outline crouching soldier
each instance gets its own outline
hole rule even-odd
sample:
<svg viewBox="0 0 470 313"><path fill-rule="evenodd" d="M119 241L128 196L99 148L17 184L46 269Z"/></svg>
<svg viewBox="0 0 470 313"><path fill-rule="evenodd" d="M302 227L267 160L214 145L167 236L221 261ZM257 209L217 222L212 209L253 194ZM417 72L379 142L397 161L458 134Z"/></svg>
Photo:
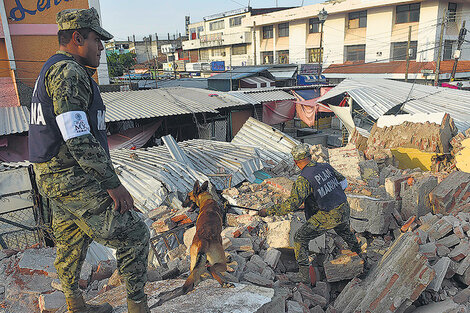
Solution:
<svg viewBox="0 0 470 313"><path fill-rule="evenodd" d="M269 215L285 215L299 208L303 202L307 221L296 233L294 237L294 246L295 256L299 266L299 271L302 281L310 284L308 246L310 241L332 229L345 240L351 250L359 254L362 250L350 228L349 221L349 214L350 208L344 190L347 186L347 180L328 163L318 163L311 158L308 144L301 144L294 147L291 152L295 163L301 170L301 174L295 182L290 197L282 203L269 208L260 210L258 214L263 217Z"/></svg>

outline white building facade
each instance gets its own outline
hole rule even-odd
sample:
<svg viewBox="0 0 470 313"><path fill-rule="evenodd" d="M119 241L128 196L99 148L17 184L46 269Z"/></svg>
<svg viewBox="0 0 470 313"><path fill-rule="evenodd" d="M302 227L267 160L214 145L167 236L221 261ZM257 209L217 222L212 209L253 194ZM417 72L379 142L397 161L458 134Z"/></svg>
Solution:
<svg viewBox="0 0 470 313"><path fill-rule="evenodd" d="M438 58L441 27L444 27L441 55L441 60L450 60L454 57L462 21L467 20L467 29L470 29L470 1L464 0L344 0L300 7L262 14L251 15L244 12L234 16L244 15L241 25L235 28L229 28L229 18L205 21L191 27L207 27L214 21L223 21L227 28L216 35L212 32L204 32L204 36L215 36L219 39L208 42L190 40L183 43L183 50L210 44L212 51L220 51L219 55L215 53L209 55L201 50L201 60L227 60L230 51L227 46L246 45L246 53L234 55L232 47L232 65L254 65L287 63L294 64L323 64L324 69L333 64L366 63L382 63L394 61L404 61L406 57L408 35L411 26L410 60L418 62L433 62ZM460 60L470 60L470 43L464 42L462 46ZM323 25L323 34L318 14L323 8L327 11L328 15ZM322 36L323 55L320 50L320 40ZM470 41L470 32L466 39Z"/></svg>

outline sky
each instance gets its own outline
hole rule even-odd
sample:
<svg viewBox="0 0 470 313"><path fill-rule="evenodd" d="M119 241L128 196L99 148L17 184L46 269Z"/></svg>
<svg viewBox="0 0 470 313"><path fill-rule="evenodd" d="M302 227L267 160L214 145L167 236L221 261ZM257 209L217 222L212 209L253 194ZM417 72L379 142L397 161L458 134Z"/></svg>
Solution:
<svg viewBox="0 0 470 313"><path fill-rule="evenodd" d="M203 17L210 15L245 7L250 3L251 8L256 8L277 7L290 7L304 5L308 5L323 2L325 0L209 0L181 0L177 1L173 0L135 0L131 1L127 0L100 0L101 14L103 26L106 30L113 34L116 40L127 40L128 36L136 35L136 39L141 39L146 35L158 33L159 38L166 38L168 33L171 35L180 33L184 36L185 29L184 25L185 21L185 16L189 15L192 23L202 21Z"/></svg>

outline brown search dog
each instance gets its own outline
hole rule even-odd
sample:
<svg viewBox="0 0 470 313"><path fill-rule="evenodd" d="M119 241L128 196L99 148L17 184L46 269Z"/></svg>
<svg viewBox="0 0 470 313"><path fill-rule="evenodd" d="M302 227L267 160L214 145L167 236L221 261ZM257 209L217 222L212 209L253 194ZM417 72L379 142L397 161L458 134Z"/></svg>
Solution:
<svg viewBox="0 0 470 313"><path fill-rule="evenodd" d="M200 210L196 223L196 232L191 245L190 250L191 261L190 268L190 274L183 286L159 295L159 300L152 308L160 305L167 301L190 292L200 282L201 276L207 270L220 283L221 287L227 288L234 287L234 284L226 281L220 274L227 270L226 257L222 243L221 230L222 232L223 211L208 191L208 181L204 182L201 187L196 180L192 191L188 193L187 197L183 203L183 207L190 206L193 211L197 205Z"/></svg>

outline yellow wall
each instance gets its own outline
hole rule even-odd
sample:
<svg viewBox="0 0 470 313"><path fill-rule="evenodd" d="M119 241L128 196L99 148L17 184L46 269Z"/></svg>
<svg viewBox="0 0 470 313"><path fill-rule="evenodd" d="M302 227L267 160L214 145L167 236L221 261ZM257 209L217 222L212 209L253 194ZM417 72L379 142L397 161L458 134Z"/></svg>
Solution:
<svg viewBox="0 0 470 313"><path fill-rule="evenodd" d="M426 171L430 171L432 162L431 161L432 156L436 154L434 153L423 152L417 149L409 148L399 148L395 149L390 149L395 158L399 163L399 169L405 169L409 168L412 169L418 167Z"/></svg>

